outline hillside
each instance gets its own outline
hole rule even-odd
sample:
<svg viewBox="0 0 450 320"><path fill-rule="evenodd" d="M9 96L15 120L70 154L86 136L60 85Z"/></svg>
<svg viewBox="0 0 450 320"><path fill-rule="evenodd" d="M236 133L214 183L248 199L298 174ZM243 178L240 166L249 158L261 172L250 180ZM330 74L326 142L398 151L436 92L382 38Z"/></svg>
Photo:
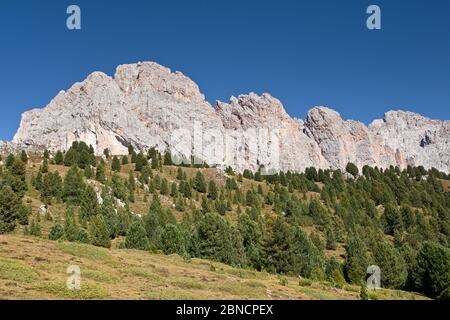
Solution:
<svg viewBox="0 0 450 320"><path fill-rule="evenodd" d="M129 155L121 157L113 156L106 149L104 157L96 157L92 148L83 143L75 143L66 152L31 154L3 155L0 166L0 292L6 292L1 298L182 299L357 299L369 265L378 265L382 271L382 286L387 289L368 292L372 299L417 299L425 297L446 299L450 285L450 222L448 214L450 206L449 175L433 169L427 171L423 167L393 168L382 170L365 166L361 172L350 162L345 171L308 168L302 173L283 172L268 176L246 170L241 175L228 168L224 171L204 165L172 166L170 154L161 154L155 149L137 153L129 146ZM87 289L76 293L64 289L65 269L72 264L80 266Z"/></svg>
<svg viewBox="0 0 450 320"><path fill-rule="evenodd" d="M157 299L181 300L202 299L328 299L359 299L359 287L347 285L340 289L333 287L329 284L317 282L299 284L298 277L280 277L250 270L234 268L220 263L197 259L193 259L189 262L176 255L170 256L158 255L132 250L105 249L88 245L64 242L54 242L38 238L10 235L2 235L0 239L0 299ZM425 299L422 295L392 290L378 290L369 292L372 299ZM66 270L69 265L79 265L81 270L81 291L71 291L66 288L67 275Z"/></svg>

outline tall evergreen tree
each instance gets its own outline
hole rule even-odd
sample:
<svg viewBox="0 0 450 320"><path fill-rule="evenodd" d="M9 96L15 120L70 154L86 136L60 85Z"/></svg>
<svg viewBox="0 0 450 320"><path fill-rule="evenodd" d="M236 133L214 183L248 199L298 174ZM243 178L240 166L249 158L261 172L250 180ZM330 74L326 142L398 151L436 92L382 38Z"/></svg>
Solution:
<svg viewBox="0 0 450 320"><path fill-rule="evenodd" d="M58 150L55 156L54 161L55 159L55 164L58 165L62 165L64 162L64 158L63 153L59 150Z"/></svg>
<svg viewBox="0 0 450 320"><path fill-rule="evenodd" d="M101 247L110 248L111 246L111 242L109 229L104 217L101 215L96 215L91 221L89 225L89 230L88 230L90 242L93 245Z"/></svg>
<svg viewBox="0 0 450 320"><path fill-rule="evenodd" d="M18 197L14 193L10 186L3 186L0 191L0 234L8 233L14 230L16 226L17 209L20 203Z"/></svg>
<svg viewBox="0 0 450 320"><path fill-rule="evenodd" d="M111 170L114 172L120 172L121 168L121 164L119 158L116 156L114 156L112 160Z"/></svg>
<svg viewBox="0 0 450 320"><path fill-rule="evenodd" d="M82 174L76 166L72 166L67 173L64 180L63 191L64 200L70 204L79 204L80 199L79 199L82 192L84 188L84 183Z"/></svg>
<svg viewBox="0 0 450 320"><path fill-rule="evenodd" d="M99 205L96 192L95 191L90 185L87 185L82 192L80 196L80 216L82 219L89 218L98 214L99 212Z"/></svg>
<svg viewBox="0 0 450 320"><path fill-rule="evenodd" d="M148 250L150 246L144 226L142 220L135 218L129 227L126 237L125 243L125 247L129 249Z"/></svg>

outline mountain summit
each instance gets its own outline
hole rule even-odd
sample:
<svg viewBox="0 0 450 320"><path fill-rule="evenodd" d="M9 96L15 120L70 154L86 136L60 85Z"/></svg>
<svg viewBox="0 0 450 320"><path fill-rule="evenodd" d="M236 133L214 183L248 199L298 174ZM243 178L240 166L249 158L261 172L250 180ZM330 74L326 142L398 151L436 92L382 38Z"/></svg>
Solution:
<svg viewBox="0 0 450 320"><path fill-rule="evenodd" d="M360 167L364 165L387 167L391 165L403 168L409 165L431 167L450 172L450 121L432 120L415 113L400 111L389 111L382 120L376 120L367 127L360 122L343 120L339 113L326 107L317 107L310 110L305 121L292 118L286 112L281 102L267 93L260 96L254 93L231 98L228 103L218 101L214 108L206 101L197 84L180 72L175 72L152 61L119 66L113 78L101 72L94 72L82 82L74 84L68 91L61 91L44 109L36 109L23 113L20 127L11 143L0 142L0 148L20 148L45 147L51 150L67 150L74 141L82 140L93 146L96 153L101 154L106 147L114 154L126 154L128 145L143 150L156 147L161 151L170 151L190 159L194 157L222 167L231 166L238 170L248 169L256 171L261 165L282 170L300 171L312 166L319 168L344 168L349 161Z"/></svg>

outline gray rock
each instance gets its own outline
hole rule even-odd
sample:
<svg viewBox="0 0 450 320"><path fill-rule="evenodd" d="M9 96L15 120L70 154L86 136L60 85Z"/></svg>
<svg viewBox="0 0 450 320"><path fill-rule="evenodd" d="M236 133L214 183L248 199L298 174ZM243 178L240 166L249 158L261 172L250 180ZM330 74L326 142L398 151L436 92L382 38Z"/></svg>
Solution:
<svg viewBox="0 0 450 320"><path fill-rule="evenodd" d="M177 159L194 157L221 168L231 166L238 171L246 169L257 170L262 164L268 170L284 170L301 171L310 166L321 168L344 168L348 162L354 162L357 166L370 165L384 168L393 165L403 168L409 165L422 165L426 168L435 167L440 170L450 171L450 121L432 120L411 112L395 111L387 112L383 120L376 120L367 127L360 122L343 120L337 112L325 107L316 107L309 111L306 121L295 119L287 114L281 102L268 94L258 95L254 93L231 98L228 103L217 102L215 109L208 103L196 84L188 77L152 62L118 66L114 79L101 72L95 72L82 82L74 84L69 90L60 92L45 108L32 110L23 114L20 127L12 142L0 142L0 151L7 152L23 149L48 148L53 151L68 149L73 141L84 141L93 146L96 154L101 155L107 147L114 155L125 155L130 144L143 152L154 146L162 152L170 150Z"/></svg>

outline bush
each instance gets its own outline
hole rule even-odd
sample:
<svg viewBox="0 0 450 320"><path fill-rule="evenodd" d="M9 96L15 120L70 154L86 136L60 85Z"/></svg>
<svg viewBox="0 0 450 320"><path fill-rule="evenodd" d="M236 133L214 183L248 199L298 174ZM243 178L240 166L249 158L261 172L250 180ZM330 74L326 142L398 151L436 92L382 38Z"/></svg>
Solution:
<svg viewBox="0 0 450 320"><path fill-rule="evenodd" d="M110 232L109 231L108 226L103 216L99 215L93 218L91 223L89 225L89 239L91 244L97 246L101 247L110 248L111 246Z"/></svg>
<svg viewBox="0 0 450 320"><path fill-rule="evenodd" d="M312 284L312 280L304 278L300 278L299 281L299 286L304 287L311 286Z"/></svg>
<svg viewBox="0 0 450 320"><path fill-rule="evenodd" d="M417 258L415 267L412 275L414 283L416 289L431 297L436 298L443 297L448 293L448 289L450 282L450 249L447 248L435 243L426 242L421 245Z"/></svg>
<svg viewBox="0 0 450 320"><path fill-rule="evenodd" d="M62 225L58 223L57 223L53 225L48 236L49 240L51 240L55 241L60 239L64 237L64 229Z"/></svg>
<svg viewBox="0 0 450 320"><path fill-rule="evenodd" d="M141 219L136 218L131 224L127 232L125 243L125 247L128 249L149 250L149 242L145 228Z"/></svg>

